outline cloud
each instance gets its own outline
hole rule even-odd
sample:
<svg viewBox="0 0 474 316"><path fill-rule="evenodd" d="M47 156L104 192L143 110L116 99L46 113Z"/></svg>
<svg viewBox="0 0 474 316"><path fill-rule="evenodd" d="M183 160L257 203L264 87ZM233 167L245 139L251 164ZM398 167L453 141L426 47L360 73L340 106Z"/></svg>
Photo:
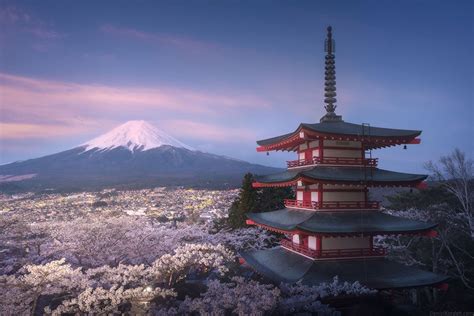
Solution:
<svg viewBox="0 0 474 316"><path fill-rule="evenodd" d="M44 39L56 39L64 37L64 35L56 31L51 29L47 29L40 27L31 27L33 28L28 28L24 30L28 32L39 38Z"/></svg>
<svg viewBox="0 0 474 316"><path fill-rule="evenodd" d="M14 7L8 6L10 7L0 7L0 22L2 25L6 25L19 24L19 23L24 24L30 23L32 19L30 15Z"/></svg>
<svg viewBox="0 0 474 316"><path fill-rule="evenodd" d="M170 120L162 122L162 126L169 131L173 131L173 135L190 139L202 140L203 139L211 141L231 143L234 142L253 141L257 138L255 134L250 128L245 128L225 127L214 124L203 123L189 120Z"/></svg>
<svg viewBox="0 0 474 316"><path fill-rule="evenodd" d="M19 8L11 6L1 7L0 5L0 26L2 29L2 33L0 33L2 41L1 45L7 47L9 46L9 42L15 42L20 34L26 35L32 37L31 47L37 51L43 52L48 51L51 44L55 41L66 36L65 34L54 29L51 23L48 23L28 12Z"/></svg>
<svg viewBox="0 0 474 316"><path fill-rule="evenodd" d="M84 128L80 128L81 126L66 125L52 124L41 124L19 123L6 123L0 122L0 139L5 140L25 139L26 138L32 139L57 137L59 135L64 136L62 137L68 136L75 135L81 132L84 132Z"/></svg>
<svg viewBox="0 0 474 316"><path fill-rule="evenodd" d="M186 52L201 53L206 53L215 52L220 47L216 43L206 42L208 41L197 40L187 37L180 36L162 33L153 33L141 31L133 28L116 27L112 25L107 24L100 27L100 31L106 34L137 40L148 43L163 46L167 46L176 48Z"/></svg>
<svg viewBox="0 0 474 316"><path fill-rule="evenodd" d="M266 108L270 105L263 99L250 95L212 93L188 89L170 88L130 87L73 83L67 82L45 80L0 73L0 112L1 122L0 139L8 139L62 137L70 135L76 135L101 126L109 127L114 123L119 123L127 119L139 117L147 119L151 115L160 115L164 121L168 117L184 117L191 116L196 120L204 118L210 118L219 122L221 118L240 111L245 108L250 109ZM218 124L206 126L202 124L192 125L190 121L182 121L190 137L216 140L221 139L219 134L225 134L226 127ZM240 131L231 129L227 129L231 135L237 135ZM181 130L175 123L172 128Z"/></svg>

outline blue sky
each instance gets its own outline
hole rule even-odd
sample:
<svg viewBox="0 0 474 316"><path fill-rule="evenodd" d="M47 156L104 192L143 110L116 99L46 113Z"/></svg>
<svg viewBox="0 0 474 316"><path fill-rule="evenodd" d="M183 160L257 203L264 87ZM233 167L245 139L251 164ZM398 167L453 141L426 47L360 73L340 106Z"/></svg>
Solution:
<svg viewBox="0 0 474 316"><path fill-rule="evenodd" d="M31 158L71 148L128 120L146 119L182 141L198 149L274 166L283 166L291 154L273 153L268 156L255 151L255 140L275 136L292 131L302 122L316 122L324 114L322 93L324 61L323 42L327 25L332 25L336 43L337 111L345 121L356 123L368 122L374 126L423 130L421 145L411 146L405 151L399 147L376 151L373 155L381 158L381 167L404 171L423 172L423 162L448 153L456 146L473 155L473 40L474 1L165 1L0 1L0 163Z"/></svg>

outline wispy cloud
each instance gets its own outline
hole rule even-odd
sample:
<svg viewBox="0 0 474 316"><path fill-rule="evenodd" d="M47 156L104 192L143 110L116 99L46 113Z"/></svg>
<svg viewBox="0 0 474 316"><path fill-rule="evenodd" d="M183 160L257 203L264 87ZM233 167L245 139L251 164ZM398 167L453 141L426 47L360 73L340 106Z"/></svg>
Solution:
<svg viewBox="0 0 474 316"><path fill-rule="evenodd" d="M265 100L253 96L211 93L200 91L172 88L126 87L103 85L82 84L58 81L45 80L0 73L0 112L1 116L0 139L46 137L58 137L82 133L93 127L105 123L119 122L126 118L141 116L146 118L153 113L158 113L163 117L192 116L197 119L212 117L218 122L220 117L226 116L231 112L238 112L243 108L252 109L265 108L269 106ZM226 127L229 133L237 134L241 132L218 124L205 125L182 120L183 128L190 131L187 136L195 138L210 139L220 139L218 134L225 134ZM177 121L169 123L170 128L178 128Z"/></svg>
<svg viewBox="0 0 474 316"><path fill-rule="evenodd" d="M118 27L108 24L100 26L100 31L105 34L127 38L137 40L151 44L173 47L187 52L200 53L205 53L214 52L219 48L218 44L206 41L193 39L188 37L162 33L154 33L142 31L132 28Z"/></svg>
<svg viewBox="0 0 474 316"><path fill-rule="evenodd" d="M26 31L41 39L58 39L63 37L65 36L57 31L40 27L32 27L30 28L26 28L25 31Z"/></svg>
<svg viewBox="0 0 474 316"><path fill-rule="evenodd" d="M2 29L2 45L8 45L8 40L11 39L16 40L19 34L24 34L32 36L33 40L30 46L35 50L43 52L48 50L50 45L54 41L66 36L65 34L55 29L54 28L51 23L46 22L31 13L14 6L0 6L0 26Z"/></svg>
<svg viewBox="0 0 474 316"><path fill-rule="evenodd" d="M27 13L20 10L14 7L8 6L6 7L0 7L0 22L2 25L23 24L27 24L31 22L32 20L31 16Z"/></svg>
<svg viewBox="0 0 474 316"><path fill-rule="evenodd" d="M171 131L178 137L183 137L188 139L216 141L219 142L232 142L255 141L256 136L252 129L247 128L225 127L214 124L205 123L188 120L170 120L162 122L164 129Z"/></svg>
<svg viewBox="0 0 474 316"><path fill-rule="evenodd" d="M84 132L84 126L77 126L65 124L56 124L46 123L42 124L22 123L8 123L0 122L0 140L29 139L47 139L53 137L57 137L58 135L65 137L73 135L77 135L79 133Z"/></svg>

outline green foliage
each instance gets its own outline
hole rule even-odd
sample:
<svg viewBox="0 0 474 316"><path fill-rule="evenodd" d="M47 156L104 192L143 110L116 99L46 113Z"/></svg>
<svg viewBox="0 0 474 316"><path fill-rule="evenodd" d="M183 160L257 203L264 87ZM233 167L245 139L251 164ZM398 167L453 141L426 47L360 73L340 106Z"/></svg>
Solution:
<svg viewBox="0 0 474 316"><path fill-rule="evenodd" d="M247 173L244 177L239 195L234 202L233 202L229 211L228 225L233 228L245 227L246 214L249 212L263 212L276 210L284 207L284 199L294 198L294 193L290 187L280 188L266 188L258 189L251 187L255 177L250 173Z"/></svg>
<svg viewBox="0 0 474 316"><path fill-rule="evenodd" d="M229 213L229 219L228 217L229 225L233 228L239 228L245 226L245 222L246 218L245 214L249 211L253 211L256 207L257 195L257 191L252 187L253 177L252 173L247 173L244 177L240 191L239 195L234 201L231 206Z"/></svg>

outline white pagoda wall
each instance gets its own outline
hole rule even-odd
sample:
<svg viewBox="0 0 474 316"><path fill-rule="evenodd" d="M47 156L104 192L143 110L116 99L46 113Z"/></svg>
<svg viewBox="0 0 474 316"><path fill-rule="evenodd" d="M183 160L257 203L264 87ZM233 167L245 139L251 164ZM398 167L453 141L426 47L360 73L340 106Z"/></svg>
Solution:
<svg viewBox="0 0 474 316"><path fill-rule="evenodd" d="M371 237L370 236L366 237L322 237L322 250L335 249L343 249L364 248L369 248L371 245L371 241L370 243Z"/></svg>
<svg viewBox="0 0 474 316"><path fill-rule="evenodd" d="M308 236L308 248L313 250L317 250L317 240L315 236Z"/></svg>
<svg viewBox="0 0 474 316"><path fill-rule="evenodd" d="M296 195L296 199L300 201L304 200L303 199L303 191L299 190L298 190Z"/></svg>
<svg viewBox="0 0 474 316"><path fill-rule="evenodd" d="M363 158L362 146L361 142L351 141L324 140L323 147L323 156L326 157L357 158ZM298 159L305 159L305 155L304 151L308 149L313 149L312 153L312 157L319 157L319 141L315 140L310 142L299 145L298 150ZM324 148L326 147L333 147L331 148ZM340 149L336 149L339 147Z"/></svg>
<svg viewBox="0 0 474 316"><path fill-rule="evenodd" d="M306 143L299 145L299 150L302 151L300 150L305 150L309 148L318 148L319 146L319 141L317 140L315 141L310 141L309 144Z"/></svg>
<svg viewBox="0 0 474 316"><path fill-rule="evenodd" d="M333 157L352 158L362 158L362 154L361 150L346 150L340 149L342 150L336 149L324 149L323 152L323 156L326 157Z"/></svg>
<svg viewBox="0 0 474 316"><path fill-rule="evenodd" d="M362 158L362 147L361 142L351 141L345 141L325 140L323 146L323 157L333 157L354 158ZM351 148L349 149L337 149L337 147L343 148ZM329 149L324 147L336 147Z"/></svg>
<svg viewBox="0 0 474 316"><path fill-rule="evenodd" d="M324 144L323 147L329 146L327 147L335 147L356 148L362 148L361 142L359 141L346 141L328 140L324 140Z"/></svg>

